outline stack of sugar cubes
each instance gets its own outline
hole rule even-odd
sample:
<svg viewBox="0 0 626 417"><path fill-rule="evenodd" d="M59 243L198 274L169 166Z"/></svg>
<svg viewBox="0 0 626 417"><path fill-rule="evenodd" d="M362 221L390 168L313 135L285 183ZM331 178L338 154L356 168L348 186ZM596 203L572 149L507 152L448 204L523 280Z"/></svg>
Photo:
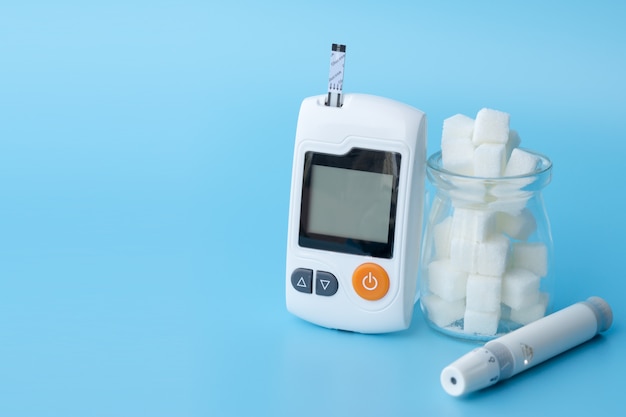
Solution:
<svg viewBox="0 0 626 417"><path fill-rule="evenodd" d="M491 109L481 109L475 119L459 114L444 120L441 144L443 169L458 174L456 188L451 191L451 210L432 228L433 252L427 263L425 274L427 289L422 295L422 301L430 321L440 328L454 328L466 334L488 336L496 335L500 321L505 320L523 325L545 316L549 295L540 289L541 280L548 273L548 249L545 243L528 240L537 228L536 218L526 205L531 193L521 189L529 183L528 176L536 172L539 162L538 155L519 148L521 140L515 131L509 129L509 114ZM486 180L507 177L504 183ZM469 187L469 196L462 193Z"/></svg>

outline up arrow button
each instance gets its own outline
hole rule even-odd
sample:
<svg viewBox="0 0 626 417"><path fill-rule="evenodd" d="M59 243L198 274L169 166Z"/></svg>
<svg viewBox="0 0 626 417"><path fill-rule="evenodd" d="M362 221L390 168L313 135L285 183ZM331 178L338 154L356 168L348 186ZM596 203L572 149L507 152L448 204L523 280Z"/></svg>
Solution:
<svg viewBox="0 0 626 417"><path fill-rule="evenodd" d="M292 285L297 291L310 294L312 293L312 283L313 271L309 269L299 268L294 270L291 276L291 281Z"/></svg>

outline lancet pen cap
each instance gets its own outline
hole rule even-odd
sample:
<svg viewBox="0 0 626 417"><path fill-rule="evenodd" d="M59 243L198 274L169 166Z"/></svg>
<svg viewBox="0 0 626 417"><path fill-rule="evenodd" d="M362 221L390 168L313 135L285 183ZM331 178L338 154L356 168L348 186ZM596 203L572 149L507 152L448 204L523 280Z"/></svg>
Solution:
<svg viewBox="0 0 626 417"><path fill-rule="evenodd" d="M603 332L607 330L611 327L613 319L613 315L612 310L608 303L603 299L596 296L590 297L583 303L591 308L594 312L596 316L598 323L598 333Z"/></svg>

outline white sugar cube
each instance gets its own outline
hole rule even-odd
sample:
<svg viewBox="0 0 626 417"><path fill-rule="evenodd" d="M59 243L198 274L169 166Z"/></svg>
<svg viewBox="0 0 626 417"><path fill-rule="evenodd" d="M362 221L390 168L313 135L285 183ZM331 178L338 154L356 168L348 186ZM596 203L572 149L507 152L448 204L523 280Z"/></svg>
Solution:
<svg viewBox="0 0 626 417"><path fill-rule="evenodd" d="M487 186L485 182L474 178L455 177L449 179L453 187L448 191L454 207L467 207L486 206L487 202Z"/></svg>
<svg viewBox="0 0 626 417"><path fill-rule="evenodd" d="M540 277L546 277L548 270L548 253L547 246L541 242L515 242L512 246L512 265L517 268L523 268L531 271Z"/></svg>
<svg viewBox="0 0 626 417"><path fill-rule="evenodd" d="M458 137L454 137L452 138L442 139L441 145L442 153L442 164L444 169L458 174L472 176L473 174L474 162L473 164L474 144L470 138Z"/></svg>
<svg viewBox="0 0 626 417"><path fill-rule="evenodd" d="M491 143L506 144L509 137L509 126L510 114L496 110L484 108L478 112L474 123L474 129L472 139L473 143L477 146L483 143Z"/></svg>
<svg viewBox="0 0 626 417"><path fill-rule="evenodd" d="M508 263L510 242L504 235L494 235L487 240L478 244L478 247L476 255L476 270L480 275L501 276L505 271Z"/></svg>
<svg viewBox="0 0 626 417"><path fill-rule="evenodd" d="M463 299L452 302L448 302L433 294L429 294L421 298L424 307L428 317L434 324L440 327L446 327L463 318L465 310L465 300Z"/></svg>
<svg viewBox="0 0 626 417"><path fill-rule="evenodd" d="M453 236L451 240L450 255L450 261L459 269L471 273L478 273L482 275L497 276L501 276L504 272L508 263L509 253L509 240L502 235L496 235L482 242L478 242Z"/></svg>
<svg viewBox="0 0 626 417"><path fill-rule="evenodd" d="M491 178L500 177L506 164L506 147L504 144L482 143L474 151L474 166L473 170L475 176Z"/></svg>
<svg viewBox="0 0 626 417"><path fill-rule="evenodd" d="M448 215L448 217L433 227L433 238L434 242L436 259L446 259L450 257L451 231L452 217Z"/></svg>
<svg viewBox="0 0 626 417"><path fill-rule="evenodd" d="M530 271L522 268L514 268L506 272L502 280L502 302L514 309L522 309L537 303L539 299L539 293L540 279L537 275Z"/></svg>
<svg viewBox="0 0 626 417"><path fill-rule="evenodd" d="M471 310L485 312L494 312L500 309L501 297L501 285L502 281L501 277L487 276L475 274L470 274L467 279L466 294L466 308Z"/></svg>
<svg viewBox="0 0 626 417"><path fill-rule="evenodd" d="M494 233L496 225L496 217L494 212L483 210L479 210L464 208L456 208L453 213L450 233L452 238L458 238L465 239L470 241L479 242L486 240L490 235Z"/></svg>
<svg viewBox="0 0 626 417"><path fill-rule="evenodd" d="M464 138L471 139L472 137L474 126L474 119L462 114L457 114L444 120L442 134L442 141L450 139Z"/></svg>
<svg viewBox="0 0 626 417"><path fill-rule="evenodd" d="M524 325L530 323L543 317L546 313L547 307L549 300L549 294L541 292L539 295L537 303L531 305L527 307L520 309L511 309L510 314L510 320L518 323Z"/></svg>
<svg viewBox="0 0 626 417"><path fill-rule="evenodd" d="M499 211L508 213L512 215L518 215L526 206L532 196L532 192L521 189L533 181L526 178L515 178L517 179L501 180L489 190L489 195L486 199L493 199L488 204L488 208L494 211Z"/></svg>
<svg viewBox="0 0 626 417"><path fill-rule="evenodd" d="M500 310L493 312L482 312L466 309L464 316L464 332L466 333L489 336L497 334L498 325L500 318Z"/></svg>
<svg viewBox="0 0 626 417"><path fill-rule="evenodd" d="M477 273L477 256L479 243L465 239L452 237L450 251L450 261L459 269L471 273Z"/></svg>
<svg viewBox="0 0 626 417"><path fill-rule="evenodd" d="M540 161L539 157L521 149L517 148L512 150L511 154L504 170L504 175L508 177L515 176L529 175L536 171Z"/></svg>
<svg viewBox="0 0 626 417"><path fill-rule="evenodd" d="M521 138L516 130L510 129L509 131L509 135L508 140L506 145L507 153L506 157L507 161L510 157L512 153L513 150L520 146L521 142Z"/></svg>
<svg viewBox="0 0 626 417"><path fill-rule="evenodd" d="M514 215L504 212L497 213L496 218L496 226L497 230L506 234L512 238L520 240L526 240L536 230L537 226L536 220L532 213L528 208L524 208L519 214Z"/></svg>
<svg viewBox="0 0 626 417"><path fill-rule="evenodd" d="M438 260L430 263L428 267L428 284L430 291L446 301L454 301L465 298L466 287L468 276L467 272L462 271L458 269L448 260Z"/></svg>

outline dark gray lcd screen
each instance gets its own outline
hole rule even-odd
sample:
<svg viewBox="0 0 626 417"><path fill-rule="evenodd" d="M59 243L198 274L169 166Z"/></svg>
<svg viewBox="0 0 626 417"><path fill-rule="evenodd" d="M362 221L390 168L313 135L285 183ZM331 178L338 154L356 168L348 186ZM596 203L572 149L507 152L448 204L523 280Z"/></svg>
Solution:
<svg viewBox="0 0 626 417"><path fill-rule="evenodd" d="M400 155L396 153L355 148L344 155L337 155L306 152L305 159L299 242L301 246L346 253L360 254L386 258L392 257L400 162Z"/></svg>

